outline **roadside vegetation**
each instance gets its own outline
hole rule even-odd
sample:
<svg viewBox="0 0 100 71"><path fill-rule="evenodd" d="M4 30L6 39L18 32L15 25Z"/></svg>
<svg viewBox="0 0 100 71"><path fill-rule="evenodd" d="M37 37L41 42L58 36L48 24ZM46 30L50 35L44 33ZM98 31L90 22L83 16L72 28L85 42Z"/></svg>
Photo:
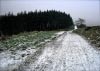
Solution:
<svg viewBox="0 0 100 71"><path fill-rule="evenodd" d="M98 47L99 50L100 48L100 26L91 26L93 27L89 27L79 28L79 29L72 31L86 37L88 40L91 40L89 41L93 44L97 47Z"/></svg>
<svg viewBox="0 0 100 71"><path fill-rule="evenodd" d="M0 17L0 51L6 50L10 49L11 50L21 49L24 50L28 47L32 47L30 46L34 47L32 48L42 46L46 41L50 41L55 32L62 30L66 30L73 29L74 26L72 16L71 18L70 14L66 14L65 12L55 11L56 10L39 11L35 10L37 11L31 12L33 11L29 12L24 11L24 12L17 13L17 15L13 15L15 14L9 12L8 14L2 15Z"/></svg>
<svg viewBox="0 0 100 71"><path fill-rule="evenodd" d="M13 36L8 38L5 40L1 40L0 43L0 51L9 50L7 49L12 50L20 50L18 49L24 50L28 47L30 47L35 48L43 45L44 43L49 41L53 39L56 34L54 34L58 31L34 31L32 32L27 32L21 33L17 35L13 35Z"/></svg>

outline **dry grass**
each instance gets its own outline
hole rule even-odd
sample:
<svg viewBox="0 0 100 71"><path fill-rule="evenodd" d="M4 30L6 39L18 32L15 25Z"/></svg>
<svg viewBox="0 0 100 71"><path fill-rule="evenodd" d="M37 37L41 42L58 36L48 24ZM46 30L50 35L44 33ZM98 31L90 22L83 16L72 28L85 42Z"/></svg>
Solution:
<svg viewBox="0 0 100 71"><path fill-rule="evenodd" d="M96 47L100 48L100 26L94 26L92 27L80 28L74 31L72 31L86 37L87 39L91 41L91 43L95 45Z"/></svg>

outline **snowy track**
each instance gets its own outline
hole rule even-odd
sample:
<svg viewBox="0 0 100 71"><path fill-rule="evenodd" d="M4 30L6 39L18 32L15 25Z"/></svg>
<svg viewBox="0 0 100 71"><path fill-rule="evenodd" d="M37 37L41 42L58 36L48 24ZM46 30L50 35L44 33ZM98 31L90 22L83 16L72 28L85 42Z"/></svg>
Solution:
<svg viewBox="0 0 100 71"><path fill-rule="evenodd" d="M40 55L37 54L37 56L34 60L30 59L32 57L30 57L28 61L30 63L21 66L17 69L13 71L100 71L100 52L96 50L85 40L80 36L71 32L67 32L65 33L55 40L51 42L46 44L44 49L42 49ZM34 58L34 55L33 56Z"/></svg>
<svg viewBox="0 0 100 71"><path fill-rule="evenodd" d="M100 52L96 50L88 44L89 43L80 36L76 34L70 33L72 32L68 32L66 33L65 33L61 36L52 42L47 44L41 55L39 56L37 60L34 60L36 61L32 63L32 62L27 66L23 69L25 70L24 71L96 71L100 71ZM23 71L23 70L21 70L21 67L20 70L20 71Z"/></svg>

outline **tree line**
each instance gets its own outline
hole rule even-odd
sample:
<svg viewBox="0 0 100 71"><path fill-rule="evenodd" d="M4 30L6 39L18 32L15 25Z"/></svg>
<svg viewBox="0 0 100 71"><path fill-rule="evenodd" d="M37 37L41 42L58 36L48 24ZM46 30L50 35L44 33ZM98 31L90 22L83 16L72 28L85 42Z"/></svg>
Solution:
<svg viewBox="0 0 100 71"><path fill-rule="evenodd" d="M67 14L64 12L63 12L52 10L47 11L49 10L45 11L42 12L40 11L36 12L38 11L31 12L33 11L26 13L26 11L18 13L16 14L18 15L13 15L12 13L8 13L7 15L0 16L0 35L10 35L17 34L21 32L25 32L36 31L48 31L60 29L66 29L64 28L68 29L72 27L73 25L73 21L71 16L69 15L71 14Z"/></svg>

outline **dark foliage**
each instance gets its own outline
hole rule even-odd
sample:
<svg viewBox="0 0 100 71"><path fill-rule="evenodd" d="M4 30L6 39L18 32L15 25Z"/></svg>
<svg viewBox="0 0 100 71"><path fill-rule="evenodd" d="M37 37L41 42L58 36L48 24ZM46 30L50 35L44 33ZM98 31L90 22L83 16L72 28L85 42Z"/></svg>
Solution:
<svg viewBox="0 0 100 71"><path fill-rule="evenodd" d="M92 27L86 27L85 30L86 31L90 30Z"/></svg>
<svg viewBox="0 0 100 71"><path fill-rule="evenodd" d="M76 27L80 28L85 28L87 26L85 24L81 24Z"/></svg>
<svg viewBox="0 0 100 71"><path fill-rule="evenodd" d="M21 32L25 32L36 31L47 31L51 30L64 29L66 28L67 29L73 26L73 21L70 15L70 14L63 13L59 11L51 10L50 11L46 11L42 12L41 11L37 12L38 11L32 12L27 12L29 13L23 12L19 13L16 15L11 14L9 13L8 15L0 16L0 34L3 35L10 35L17 34Z"/></svg>

